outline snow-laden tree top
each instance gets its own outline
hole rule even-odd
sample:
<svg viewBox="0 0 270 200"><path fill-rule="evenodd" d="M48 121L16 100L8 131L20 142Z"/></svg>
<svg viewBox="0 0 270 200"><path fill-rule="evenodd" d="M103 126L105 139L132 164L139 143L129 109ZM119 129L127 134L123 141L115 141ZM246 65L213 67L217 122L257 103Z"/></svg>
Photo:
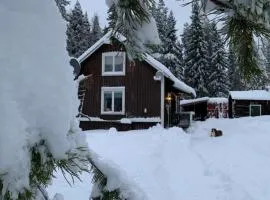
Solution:
<svg viewBox="0 0 270 200"><path fill-rule="evenodd" d="M254 40L254 35L270 37L270 0L191 0L192 1L184 0L181 2L189 4L196 1L200 1L203 8L206 13L214 13L223 15L219 19L224 22L223 31L233 48L242 73L244 74L246 78L250 78L255 74L260 74L261 72L255 55L256 51ZM136 55L136 52L141 51L139 52L145 51L145 41L140 38L150 37L152 33L156 33L155 23L152 19L151 13L149 11L154 2L153 0L106 0L109 7L114 3L119 16L114 29L117 30L119 29L124 30L124 35L128 38L127 45L132 55ZM147 31L143 31L144 37L139 34L145 25L152 28Z"/></svg>
<svg viewBox="0 0 270 200"><path fill-rule="evenodd" d="M0 197L9 195L12 199L16 199L20 193L21 198L25 190L32 192L33 186L42 185L46 185L48 180L39 178L34 170L33 162L34 156L41 156L42 163L47 167L48 173L50 172L47 161L57 162L63 160L68 160L70 152L76 153L76 148L87 146L83 138L78 135L73 135L67 134L75 131L79 126L73 122L77 108L76 88L73 79L72 70L69 66L69 59L65 49L66 43L64 35L65 33L65 23L61 19L60 14L53 0L30 0L26 1L8 0L2 0L0 3L0 23L2 26L0 33L0 64L1 68L0 79L0 177ZM73 170L77 171L75 165Z"/></svg>

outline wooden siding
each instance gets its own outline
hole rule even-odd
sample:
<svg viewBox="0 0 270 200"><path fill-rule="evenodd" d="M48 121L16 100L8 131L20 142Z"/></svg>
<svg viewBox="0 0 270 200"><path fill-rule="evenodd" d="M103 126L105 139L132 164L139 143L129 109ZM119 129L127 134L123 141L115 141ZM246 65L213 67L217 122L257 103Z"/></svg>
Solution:
<svg viewBox="0 0 270 200"><path fill-rule="evenodd" d="M156 125L158 123L148 122L137 122L130 124L123 124L115 122L96 122L84 121L80 123L80 127L83 131L87 130L91 130L102 129L107 130L113 127L117 129L119 131L124 131L135 130L146 129Z"/></svg>
<svg viewBox="0 0 270 200"><path fill-rule="evenodd" d="M250 104L257 104L261 105L261 115L270 115L270 101L264 100L233 100L230 96L229 99L229 116L230 118L234 118L250 116L249 109Z"/></svg>
<svg viewBox="0 0 270 200"><path fill-rule="evenodd" d="M120 51L124 51L124 47L105 44L101 47L87 59L82 64L82 74L87 75L92 75L88 81L89 85L86 92L84 106L82 111L85 114L92 117L99 117L105 120L117 120L126 117L160 117L160 81L155 81L153 78L156 72L156 70L145 62L141 61L130 62L129 59L126 59L126 76L102 76L102 52ZM101 115L101 87L104 86L110 87L121 86L125 86L125 115ZM145 108L147 109L147 113L143 113Z"/></svg>

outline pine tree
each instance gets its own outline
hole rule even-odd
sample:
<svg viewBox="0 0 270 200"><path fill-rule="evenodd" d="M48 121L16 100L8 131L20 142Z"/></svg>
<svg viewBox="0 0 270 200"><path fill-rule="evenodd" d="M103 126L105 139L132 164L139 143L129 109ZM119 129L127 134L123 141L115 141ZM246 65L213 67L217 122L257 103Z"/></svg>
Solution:
<svg viewBox="0 0 270 200"><path fill-rule="evenodd" d="M57 5L62 16L67 22L69 18L67 12L66 13L66 8L64 8L70 4L70 1L66 0L55 0L56 4Z"/></svg>
<svg viewBox="0 0 270 200"><path fill-rule="evenodd" d="M246 81L246 86L245 84L246 89L264 89L266 86L268 82L268 77L266 69L265 60L264 56L263 55L262 50L254 41L254 45L256 48L254 54L256 57L258 64L259 67L262 73L260 74L256 74L252 75L249 81Z"/></svg>
<svg viewBox="0 0 270 200"><path fill-rule="evenodd" d="M186 83L195 88L198 97L207 96L210 94L207 88L208 84L207 84L209 76L208 61L207 48L207 44L205 40L205 36L202 23L199 16L199 6L197 1L193 3L192 8L191 25L185 27L183 37L184 56L185 66L185 70L184 74Z"/></svg>
<svg viewBox="0 0 270 200"><path fill-rule="evenodd" d="M99 22L99 17L96 15L94 15L92 22L92 32L91 30L92 44L93 44L99 40L102 36L102 32Z"/></svg>
<svg viewBox="0 0 270 200"><path fill-rule="evenodd" d="M152 12L155 19L156 20L160 38L161 39L161 43L162 44L158 45L151 46L152 53L156 59L157 59L172 71L172 72L177 78L182 79L183 77L183 66L182 47L178 40L178 38L176 34L177 32L176 25L176 21L174 15L172 11L171 10L168 16L168 9L165 5L163 0L160 0L157 7L154 5L152 8Z"/></svg>
<svg viewBox="0 0 270 200"><path fill-rule="evenodd" d="M167 29L166 25L168 14L168 9L165 5L164 0L159 0L158 5L155 12L154 17L156 21L158 31L159 35L161 41L165 41L167 32L166 34Z"/></svg>
<svg viewBox="0 0 270 200"><path fill-rule="evenodd" d="M208 88L210 95L211 96L216 97L226 97L228 93L229 88L228 77L227 73L228 67L227 57L224 45L224 43L221 38L217 30L216 24L211 22L210 27L209 32L208 32L211 43L209 44L213 45L209 48L211 52L211 59L209 65L210 65L209 70L210 77L209 78L209 83Z"/></svg>
<svg viewBox="0 0 270 200"><path fill-rule="evenodd" d="M67 25L67 32L66 30L67 38L67 50L70 56L73 57L78 57L83 53L89 48L91 43L90 34L90 25L87 17L87 13L86 15L83 14L80 3L77 1L74 8L71 12L69 16L69 21Z"/></svg>
<svg viewBox="0 0 270 200"><path fill-rule="evenodd" d="M235 56L235 54L231 45L229 45L228 62L228 72L229 86L229 90L232 91L240 91L244 90L244 85L242 81L242 79L239 68L238 68Z"/></svg>
<svg viewBox="0 0 270 200"><path fill-rule="evenodd" d="M108 23L108 29L112 29L116 27L115 26L117 22L117 16L118 18L117 13L114 2L110 8L109 8L107 13L108 15L107 19Z"/></svg>
<svg viewBox="0 0 270 200"><path fill-rule="evenodd" d="M262 41L262 50L264 57L264 65L265 63L266 71L269 78L270 76L270 40L265 38Z"/></svg>

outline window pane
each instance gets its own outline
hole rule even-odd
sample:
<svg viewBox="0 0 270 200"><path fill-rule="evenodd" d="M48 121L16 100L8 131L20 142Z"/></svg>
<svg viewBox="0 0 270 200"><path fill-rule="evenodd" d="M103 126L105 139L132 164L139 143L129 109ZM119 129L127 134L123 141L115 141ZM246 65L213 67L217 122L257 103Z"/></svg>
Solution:
<svg viewBox="0 0 270 200"><path fill-rule="evenodd" d="M112 72L113 70L113 57L111 56L105 56L105 72Z"/></svg>
<svg viewBox="0 0 270 200"><path fill-rule="evenodd" d="M123 72L123 56L118 55L116 56L115 57L115 71L118 72Z"/></svg>
<svg viewBox="0 0 270 200"><path fill-rule="evenodd" d="M113 111L112 110L112 92L104 92L104 111L107 112Z"/></svg>
<svg viewBox="0 0 270 200"><path fill-rule="evenodd" d="M251 111L250 115L253 116L260 116L261 112L261 108L262 107L258 106L254 105L256 106L251 106Z"/></svg>
<svg viewBox="0 0 270 200"><path fill-rule="evenodd" d="M115 92L114 95L114 111L117 112L121 112L122 110L122 92Z"/></svg>

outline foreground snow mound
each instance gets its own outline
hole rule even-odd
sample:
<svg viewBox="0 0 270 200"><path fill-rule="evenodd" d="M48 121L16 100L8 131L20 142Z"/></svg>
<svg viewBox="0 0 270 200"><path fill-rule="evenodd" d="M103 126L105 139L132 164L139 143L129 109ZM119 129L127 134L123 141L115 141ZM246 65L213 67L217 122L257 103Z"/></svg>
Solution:
<svg viewBox="0 0 270 200"><path fill-rule="evenodd" d="M148 130L123 132L97 131L91 131L85 132L90 146L104 159L112 160L125 171L126 174L133 179L136 184L140 186L147 195L149 200L162 200L166 199L175 200L183 199L194 200L266 200L270 199L270 192L268 187L270 184L270 145L270 133L269 129L270 125L270 116L261 117L234 119L210 119L204 122L196 122L187 135L182 129L174 128L166 130L158 126ZM212 127L223 130L223 136L218 138L208 137ZM72 192L74 195L79 193L83 196L84 191L79 188L75 188ZM71 192L68 187L62 187L61 192ZM60 186L54 185L55 189ZM65 197L68 200L73 198Z"/></svg>
<svg viewBox="0 0 270 200"><path fill-rule="evenodd" d="M74 114L77 108L76 92L76 88L73 82L73 77L71 68L69 67L68 58L65 48L65 23L62 21L54 0L29 0L25 1L9 0L1 0L0 5L0 23L2 26L0 33L0 64L1 68L0 79L0 159L0 179L3 180L3 194L7 189L12 192L13 198L24 189L29 189L30 155L29 149L41 141L44 140L54 158L59 159L63 159L67 158L66 153L79 146L76 145L85 145L84 140L71 139L66 136L70 129ZM43 157L44 163L47 157ZM40 149L40 153L45 150Z"/></svg>

